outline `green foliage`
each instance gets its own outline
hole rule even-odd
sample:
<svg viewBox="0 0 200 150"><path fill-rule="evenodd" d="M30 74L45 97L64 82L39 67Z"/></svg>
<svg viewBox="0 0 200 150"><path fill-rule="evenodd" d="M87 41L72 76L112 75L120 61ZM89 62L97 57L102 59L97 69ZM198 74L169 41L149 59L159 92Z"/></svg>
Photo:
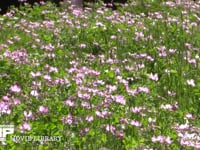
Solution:
<svg viewBox="0 0 200 150"><path fill-rule="evenodd" d="M58 8L53 4L49 2L44 5L24 6L19 9L13 8L14 14L0 17L0 113L1 117L0 124L15 124L15 133L11 136L62 136L61 141L42 143L38 141L25 141L15 142L8 136L6 141L7 145L1 145L0 149L36 149L40 150L53 149L86 149L91 150L96 149L115 150L146 149L150 148L157 149L184 149L180 142L180 138L175 125L183 127L188 123L193 130L199 129L200 111L200 73L199 66L200 28L198 23L199 13L196 8L191 9L185 4L171 6L161 1L150 0L136 1L131 0L128 5L119 6L116 12L102 6L102 2L92 5L90 10L86 7L83 11L72 9L69 3L64 3ZM168 137L168 141L153 141L157 136ZM21 87L19 92L11 90L12 85ZM25 122L30 125L31 129L22 129ZM187 146L188 149L195 148Z"/></svg>

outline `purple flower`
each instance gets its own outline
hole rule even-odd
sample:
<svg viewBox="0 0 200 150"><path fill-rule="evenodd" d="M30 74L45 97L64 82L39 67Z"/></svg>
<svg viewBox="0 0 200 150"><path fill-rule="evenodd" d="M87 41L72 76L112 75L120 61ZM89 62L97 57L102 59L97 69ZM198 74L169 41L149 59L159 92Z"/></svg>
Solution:
<svg viewBox="0 0 200 150"><path fill-rule="evenodd" d="M17 85L12 85L14 86L11 86L9 90L14 93L20 93L21 92L21 88Z"/></svg>
<svg viewBox="0 0 200 150"><path fill-rule="evenodd" d="M116 102L121 104L124 105L126 104L126 100L124 96L122 95L116 95L112 97L115 102L116 100Z"/></svg>
<svg viewBox="0 0 200 150"><path fill-rule="evenodd" d="M62 118L62 122L63 124L67 124L72 125L74 121L73 116L70 114L66 115L68 116Z"/></svg>
<svg viewBox="0 0 200 150"><path fill-rule="evenodd" d="M121 139L125 138L123 137L125 136L123 131L119 131L118 133L117 131L117 136Z"/></svg>
<svg viewBox="0 0 200 150"><path fill-rule="evenodd" d="M80 134L84 134L88 132L89 132L90 129L87 127L85 128L81 130L80 129Z"/></svg>

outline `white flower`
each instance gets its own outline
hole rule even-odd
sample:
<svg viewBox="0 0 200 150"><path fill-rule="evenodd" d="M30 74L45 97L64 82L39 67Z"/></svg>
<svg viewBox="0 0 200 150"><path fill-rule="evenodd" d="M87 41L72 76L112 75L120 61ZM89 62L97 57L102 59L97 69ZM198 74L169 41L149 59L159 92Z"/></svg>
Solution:
<svg viewBox="0 0 200 150"><path fill-rule="evenodd" d="M193 79L189 79L191 80L187 80L187 84L193 87L195 87L195 84Z"/></svg>
<svg viewBox="0 0 200 150"><path fill-rule="evenodd" d="M39 95L39 94L36 90L32 90L30 94L33 96L38 97Z"/></svg>

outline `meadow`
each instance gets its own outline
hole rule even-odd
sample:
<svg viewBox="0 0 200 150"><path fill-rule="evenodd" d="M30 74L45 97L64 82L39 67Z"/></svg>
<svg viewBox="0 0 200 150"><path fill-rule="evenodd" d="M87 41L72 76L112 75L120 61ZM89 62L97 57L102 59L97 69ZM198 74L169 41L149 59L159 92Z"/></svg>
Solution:
<svg viewBox="0 0 200 150"><path fill-rule="evenodd" d="M0 125L15 125L14 134L7 135L6 140L0 144L0 149L5 150L113 150L189 150L200 149L200 29L200 2L189 2L175 3L171 1L159 2L148 0L143 3L138 0L132 0L127 4L120 6L114 11L99 4L89 4L83 11L75 9L68 3L63 3L61 7L57 7L53 4L47 3L40 5L20 7L20 9L12 8L7 14L0 16ZM61 136L61 141L26 141L21 139L15 140L11 136Z"/></svg>

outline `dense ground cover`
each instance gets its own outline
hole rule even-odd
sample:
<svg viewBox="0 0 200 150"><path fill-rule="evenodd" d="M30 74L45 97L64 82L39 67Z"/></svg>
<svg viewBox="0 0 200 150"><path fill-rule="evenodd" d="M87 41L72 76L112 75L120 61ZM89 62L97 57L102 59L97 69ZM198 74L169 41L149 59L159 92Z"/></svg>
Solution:
<svg viewBox="0 0 200 150"><path fill-rule="evenodd" d="M158 3L151 2L144 4L139 1L132 1L129 5L125 5L114 11L95 4L83 11L76 10L66 3L60 9L49 3L41 6L21 8L21 10L13 9L5 15L0 17L0 124L12 124L16 127L14 134L7 137L7 141L1 143L1 149L85 149L89 150L104 149L120 150L127 149L171 149L175 150L184 149L200 149L200 68L200 40L200 3L186 3L176 4L170 1ZM46 136L62 136L61 142L15 141L11 140L13 135Z"/></svg>

